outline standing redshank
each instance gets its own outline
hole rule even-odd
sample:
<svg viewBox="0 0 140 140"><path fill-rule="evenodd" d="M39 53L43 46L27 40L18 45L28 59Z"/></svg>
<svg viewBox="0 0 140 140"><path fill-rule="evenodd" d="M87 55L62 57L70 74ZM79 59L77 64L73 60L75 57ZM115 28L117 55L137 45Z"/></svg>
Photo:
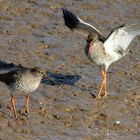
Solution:
<svg viewBox="0 0 140 140"><path fill-rule="evenodd" d="M123 26L118 27L111 32L106 39L101 32L94 27L88 23L85 22L78 17L70 11L62 8L64 21L65 21L65 25L71 29L76 31L83 35L86 35L87 40L87 44L85 48L85 53L88 58L93 62L94 62L99 66L101 67L102 71L102 76L103 80L99 90L98 96L96 97L102 97L102 91L104 87L104 97L108 95L107 88L106 89L107 84L106 79L107 81L107 72L110 65L114 62L118 60L124 56L128 53L128 49L127 49L129 45L134 38L135 37L140 34L140 23L135 23Z"/></svg>
<svg viewBox="0 0 140 140"><path fill-rule="evenodd" d="M1 81L7 84L11 92L11 98L12 110L14 114L15 118L17 118L17 116L15 104L14 94L15 92L18 93L26 93L26 109L27 117L29 112L29 106L28 108L29 102L29 97L28 93L35 91L38 87L40 83L43 76L44 75L45 75L47 79L48 78L50 80L54 83L56 82L51 79L46 75L44 74L47 72L42 69L37 67L34 68L24 68L8 72L9 73L0 74L0 81Z"/></svg>

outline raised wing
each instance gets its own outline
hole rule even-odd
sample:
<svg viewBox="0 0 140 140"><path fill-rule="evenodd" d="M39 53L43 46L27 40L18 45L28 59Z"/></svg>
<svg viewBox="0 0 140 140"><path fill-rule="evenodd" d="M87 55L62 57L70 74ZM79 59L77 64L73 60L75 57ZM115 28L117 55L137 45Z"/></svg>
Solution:
<svg viewBox="0 0 140 140"><path fill-rule="evenodd" d="M65 25L71 29L71 30L75 30L82 34L82 35L86 35L86 37L91 33L95 33L100 37L98 38L102 38L103 36L101 32L91 25L85 22L78 17L70 11L66 9L62 8L64 21L65 21Z"/></svg>
<svg viewBox="0 0 140 140"><path fill-rule="evenodd" d="M112 31L112 32L104 43L103 45L105 49L106 52L114 57L118 57L125 54L126 50L131 42L134 38L135 37L139 34L140 34L140 23L135 23L128 25L119 27L116 29Z"/></svg>

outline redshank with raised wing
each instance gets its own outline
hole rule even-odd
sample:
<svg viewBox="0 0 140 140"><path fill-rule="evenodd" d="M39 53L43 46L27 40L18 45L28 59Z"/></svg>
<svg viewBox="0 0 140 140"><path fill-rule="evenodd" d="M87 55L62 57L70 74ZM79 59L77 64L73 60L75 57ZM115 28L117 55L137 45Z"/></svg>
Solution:
<svg viewBox="0 0 140 140"><path fill-rule="evenodd" d="M140 34L140 23L134 23L127 25L120 26L115 29L109 34L107 38L105 38L101 32L93 26L88 23L85 22L75 15L75 14L68 10L62 8L64 21L65 21L65 25L71 29L73 32L73 30L85 36L86 35L87 40L87 44L85 48L85 53L89 59L93 62L94 62L99 66L101 67L102 71L102 76L103 80L99 90L98 96L96 97L102 97L102 91L104 88L104 94L103 92L104 97L108 95L107 88L106 79L107 81L107 72L110 65L114 62L115 62L124 56L128 53L128 47L131 42L136 36Z"/></svg>

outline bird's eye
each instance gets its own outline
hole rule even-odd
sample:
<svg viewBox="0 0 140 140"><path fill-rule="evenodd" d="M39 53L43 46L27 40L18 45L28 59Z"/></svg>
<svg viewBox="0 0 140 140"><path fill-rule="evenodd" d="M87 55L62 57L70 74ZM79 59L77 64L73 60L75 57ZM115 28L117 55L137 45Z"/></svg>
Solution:
<svg viewBox="0 0 140 140"><path fill-rule="evenodd" d="M44 72L40 71L38 72L41 74Z"/></svg>

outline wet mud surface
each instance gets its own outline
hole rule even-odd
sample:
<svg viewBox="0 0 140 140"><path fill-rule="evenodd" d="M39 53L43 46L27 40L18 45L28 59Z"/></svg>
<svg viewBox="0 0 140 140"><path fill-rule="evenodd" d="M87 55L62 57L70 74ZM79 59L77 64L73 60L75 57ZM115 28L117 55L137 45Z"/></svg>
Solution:
<svg viewBox="0 0 140 140"><path fill-rule="evenodd" d="M112 29L126 23L131 23L136 21L140 21L140 4L139 0L119 0L115 1L111 0L106 0L102 1L98 0L73 0L69 1L47 0L27 0L23 1L15 0L0 0L0 71L1 73L21 67L31 67L38 66L48 70L48 75L60 84L56 85L52 85L47 79L43 79L38 89L30 95L30 115L28 120L24 114L25 106L25 96L15 96L16 100L16 105L19 119L15 121L11 112L10 97L10 92L4 83L0 82L0 140L13 140L17 139L24 140L105 140L140 140L140 44L140 37L135 38L129 47L132 52L119 61L111 65L108 74L108 88L109 96L104 99L96 99L95 97L98 93L99 86L101 82L101 71L96 65L91 63L86 57L84 53L84 46L86 42L84 38L75 33L72 33L64 24L60 8L63 7L67 8L75 13L84 20L89 22L103 32L107 36Z"/></svg>

